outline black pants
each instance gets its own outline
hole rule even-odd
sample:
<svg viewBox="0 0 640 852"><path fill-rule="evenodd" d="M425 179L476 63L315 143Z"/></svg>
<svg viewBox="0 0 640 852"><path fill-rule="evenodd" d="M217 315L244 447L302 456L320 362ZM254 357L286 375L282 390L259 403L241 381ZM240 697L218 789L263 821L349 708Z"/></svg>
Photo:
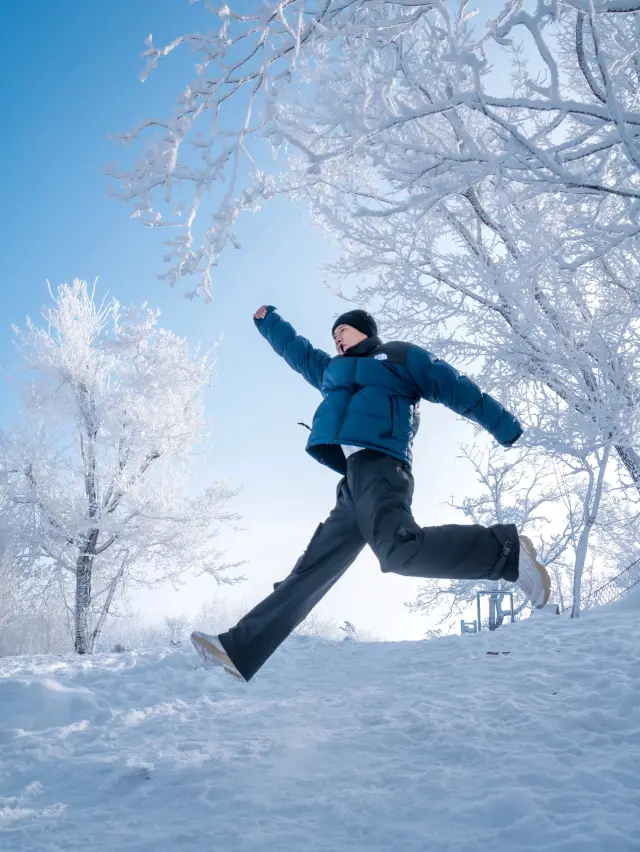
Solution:
<svg viewBox="0 0 640 852"><path fill-rule="evenodd" d="M339 483L336 505L325 522L319 525L307 547L288 577L276 585L272 593L239 621L237 625L220 636L220 641L238 669L247 680L251 679L278 647L303 620L352 564L367 543L379 559L382 571L423 578L515 581L518 576L519 541L515 525L497 525L487 528L477 525L447 525L419 528L412 515L413 478L408 465L377 452L362 449L349 457L347 475Z"/></svg>

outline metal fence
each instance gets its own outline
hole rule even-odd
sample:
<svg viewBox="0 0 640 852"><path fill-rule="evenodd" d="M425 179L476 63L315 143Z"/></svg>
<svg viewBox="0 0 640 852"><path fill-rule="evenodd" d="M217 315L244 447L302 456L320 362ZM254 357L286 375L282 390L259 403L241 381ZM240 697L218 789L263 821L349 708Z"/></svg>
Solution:
<svg viewBox="0 0 640 852"><path fill-rule="evenodd" d="M618 574L596 589L582 601L580 609L584 610L613 602L623 597L635 588L640 587L640 569L637 576L633 577L633 569L640 564L640 557ZM488 596L490 609L488 625L489 630L494 630L501 626L506 615L511 616L511 621L514 622L513 594L504 590L496 591L482 591L477 593L477 620L469 621L461 620L460 625L461 633L476 633L482 629L481 596ZM502 610L501 604L503 596L510 595L511 605L511 610ZM557 607L556 612L561 614L568 611L573 607L571 602L561 610Z"/></svg>
<svg viewBox="0 0 640 852"><path fill-rule="evenodd" d="M583 610L613 602L623 597L636 587L640 586L640 570L638 576L631 580L633 569L640 564L640 558L632 563L617 575L592 592L581 604L581 609ZM560 611L565 612L571 609L573 604L570 603Z"/></svg>

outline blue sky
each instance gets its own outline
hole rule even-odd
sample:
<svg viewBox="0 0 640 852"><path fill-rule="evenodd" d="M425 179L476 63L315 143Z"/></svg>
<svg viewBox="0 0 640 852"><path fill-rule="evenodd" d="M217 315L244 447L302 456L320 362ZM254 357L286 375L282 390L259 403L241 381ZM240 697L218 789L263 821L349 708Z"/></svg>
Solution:
<svg viewBox="0 0 640 852"><path fill-rule="evenodd" d="M247 558L247 582L230 594L252 606L291 568L319 521L326 517L335 497L336 476L305 455L306 432L296 422L311 418L319 395L277 357L254 329L251 315L261 303L275 304L283 315L318 346L331 349L331 321L346 306L324 287L321 265L332 257L332 246L322 234L312 229L300 208L282 200L240 222L238 233L244 250L224 255L216 274L213 303L192 302L154 277L162 262L157 236L130 218L127 206L108 197L104 166L118 159L119 151L107 135L129 130L144 117L168 114L193 59L188 53L172 58L143 84L139 81L145 37L150 31L159 44L181 33L213 24L203 5L180 0L112 0L108 3L69 2L9 5L3 12L5 44L0 56L4 126L0 147L4 168L0 364L9 377L16 372L10 325L35 316L48 300L46 279L54 286L77 277L97 282L100 296L108 291L125 304L146 301L163 311L162 323L195 344L207 347L224 335L219 352L217 385L208 397L213 426L213 448L207 468L199 472L202 484L219 475L244 488L237 502L246 532L225 539L233 558ZM427 625L417 617L407 614L401 602L414 597L417 581L381 575L372 556L364 555L319 607L321 616L347 619L389 638L419 638ZM441 501L474 486L466 465L456 458L458 441L473 441L473 430L445 409L425 404L416 449L416 517L425 524L459 520ZM215 592L211 584L200 581L179 594L169 589L139 598L148 617L193 612L204 596ZM7 382L0 382L3 427L9 424L16 410Z"/></svg>

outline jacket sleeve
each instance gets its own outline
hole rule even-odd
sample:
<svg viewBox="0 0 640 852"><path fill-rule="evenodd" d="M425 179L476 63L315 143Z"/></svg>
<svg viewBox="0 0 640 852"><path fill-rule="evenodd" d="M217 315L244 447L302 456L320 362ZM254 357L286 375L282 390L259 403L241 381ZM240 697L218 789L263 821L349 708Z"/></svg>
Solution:
<svg viewBox="0 0 640 852"><path fill-rule="evenodd" d="M473 381L462 375L450 365L420 347L412 347L407 354L406 365L420 396L428 401L441 403L456 413L471 420L485 429L502 445L507 447L513 445L522 435L522 427L518 420L495 399L482 391Z"/></svg>
<svg viewBox="0 0 640 852"><path fill-rule="evenodd" d="M331 359L330 355L321 350L314 348L308 340L298 335L290 324L282 319L273 306L269 306L267 315L261 320L254 320L257 328L270 344L277 354L284 358L288 365L303 376L310 384L319 390L321 387L323 374Z"/></svg>

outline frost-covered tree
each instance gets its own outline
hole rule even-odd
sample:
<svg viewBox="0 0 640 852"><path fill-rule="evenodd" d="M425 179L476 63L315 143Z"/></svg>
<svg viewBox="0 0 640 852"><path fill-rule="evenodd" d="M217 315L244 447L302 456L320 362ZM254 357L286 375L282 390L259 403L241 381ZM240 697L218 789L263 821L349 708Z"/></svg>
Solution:
<svg viewBox="0 0 640 852"><path fill-rule="evenodd" d="M169 644L172 646L177 646L181 645L189 633L190 623L187 616L181 615L179 616L170 616L166 617L164 623Z"/></svg>
<svg viewBox="0 0 640 852"><path fill-rule="evenodd" d="M0 625L0 656L27 654L42 654L61 653L68 650L70 637L72 633L72 624L62 591L56 583L46 583L40 588L27 587L21 588L20 579L15 574L11 577L13 584L9 589L9 596L4 600L10 604Z"/></svg>
<svg viewBox="0 0 640 852"><path fill-rule="evenodd" d="M56 577L70 591L68 604L74 619L74 648L79 654L91 653L119 591L132 586L148 586L169 580L177 583L189 572L207 572L219 583L237 581L227 576L222 554L214 546L221 525L234 519L227 506L233 492L221 481L195 496L188 495L196 451L206 436L203 395L212 375L212 353L190 352L187 342L159 325L159 312L146 307L123 310L115 299L98 303L83 281L61 286L53 297L53 306L43 309L43 326L28 320L24 329L14 329L26 377L21 417L12 433L4 438L4 474L17 518L22 544L31 554L30 572L42 583Z"/></svg>
<svg viewBox="0 0 640 852"><path fill-rule="evenodd" d="M593 543L593 535L603 496L609 459L610 447L606 447L582 458L565 459L564 464L570 468L570 473L564 472L563 477L564 491L563 495L568 513L571 533L571 541L575 555L572 572L573 580L571 617L579 617L583 595L583 576L588 563L589 546ZM567 484L570 474L578 479L579 494L576 500L576 484L569 488ZM591 588L593 585L593 574L589 577Z"/></svg>
<svg viewBox="0 0 640 852"><path fill-rule="evenodd" d="M346 192L358 215L383 215L400 207L426 211L444 198L469 194L468 203L474 207L478 192L496 195L505 183L516 184L532 195L568 193L575 208L577 231L568 233L562 257L575 267L640 234L637 223L640 113L637 105L640 10L635 2L572 0L506 0L500 13L490 19L466 0L452 3L318 0L258 0L252 3L209 3L218 28L179 36L162 48L148 38L145 77L174 50L187 47L197 56L194 78L185 86L172 118L146 120L119 141L148 143L133 169L117 171L123 196L147 225L175 228L182 236L170 241L171 280L199 272L206 288L212 263L232 235L231 229L239 211L254 208L280 188L292 189L267 179L258 145L263 140L286 144L303 155L297 182L318 186L327 183ZM216 201L216 216L199 241L192 227L208 194ZM294 164L286 157L281 164L286 171Z"/></svg>
<svg viewBox="0 0 640 852"><path fill-rule="evenodd" d="M46 653L59 652L67 648L71 632L69 615L59 581L54 577L40 577L33 567L34 555L21 539L19 514L12 504L10 491L4 490L0 503L0 656L28 653Z"/></svg>
<svg viewBox="0 0 640 852"><path fill-rule="evenodd" d="M539 382L588 421L592 419L640 489L637 310L639 303L640 113L637 106L640 18L636 3L508 0L495 18L486 19L465 0L458 3L307 0L276 0L259 4L210 6L219 21L218 31L181 36L163 48L149 43L147 73L173 51L187 45L198 55L195 78L186 86L171 119L145 121L120 141L146 146L133 168L113 171L122 186L119 194L149 226L170 227L168 280L197 275L197 288L210 289L212 264L232 237L237 216L279 192L308 200L315 218L341 245L344 254L332 272L359 278L354 298L375 303L393 331L484 368L480 378L493 390ZM209 196L214 207L213 221L198 232L194 223ZM268 172L263 142L273 145L276 166Z"/></svg>
<svg viewBox="0 0 640 852"><path fill-rule="evenodd" d="M506 453L494 447L485 450L463 445L462 454L469 462L480 488L477 494L457 502L454 497L450 498L449 505L461 512L469 522L485 525L499 523L516 525L519 531L535 539L541 561L545 564L555 563L564 555L570 536L570 530L566 524L553 522L554 508L561 495L553 468L548 458L528 450ZM512 584L501 581L444 581L435 579L422 582L414 601L406 604L409 610L436 619L437 625L451 626L475 600L478 591L492 591L498 595L503 591L513 591L516 616L528 607L527 599Z"/></svg>
<svg viewBox="0 0 640 852"><path fill-rule="evenodd" d="M16 575L13 563L13 541L11 525L9 519L9 515L11 507L11 500L9 491L6 487L6 477L4 481L0 482L0 637L4 633L16 607L16 601L20 596L21 592L20 583L20 577Z"/></svg>
<svg viewBox="0 0 640 852"><path fill-rule="evenodd" d="M61 650L69 636L66 609L59 584L39 577L33 569L33 555L20 533L20 510L13 502L5 465L0 462L0 656L23 653L48 653Z"/></svg>
<svg viewBox="0 0 640 852"><path fill-rule="evenodd" d="M358 632L354 624L350 621L346 621L339 627L343 634L344 640L354 641L358 641Z"/></svg>
<svg viewBox="0 0 640 852"><path fill-rule="evenodd" d="M5 550L0 555L0 656L5 655L12 650L12 629L22 612L21 604L24 597L23 584L19 575L17 577Z"/></svg>
<svg viewBox="0 0 640 852"><path fill-rule="evenodd" d="M580 453L575 445L570 445L571 452L555 453L551 449L511 451L506 455L500 448L481 449L462 445L462 453L471 465L480 489L474 496L467 496L459 503L452 497L448 504L458 510L471 522L487 526L495 523L515 524L519 531L535 540L540 560L546 565L552 580L552 602L565 609L569 600L572 617L578 617L583 596L589 596L598 580L594 571L593 546L606 531L607 523L597 526L607 476L610 448ZM438 624L451 624L475 601L478 590L494 592L498 598L503 591L513 590L516 617L528 607L528 602L517 588L502 581L454 581L428 580L420 585L416 599L406 605L411 611L438 618ZM542 418L537 427L542 428Z"/></svg>

